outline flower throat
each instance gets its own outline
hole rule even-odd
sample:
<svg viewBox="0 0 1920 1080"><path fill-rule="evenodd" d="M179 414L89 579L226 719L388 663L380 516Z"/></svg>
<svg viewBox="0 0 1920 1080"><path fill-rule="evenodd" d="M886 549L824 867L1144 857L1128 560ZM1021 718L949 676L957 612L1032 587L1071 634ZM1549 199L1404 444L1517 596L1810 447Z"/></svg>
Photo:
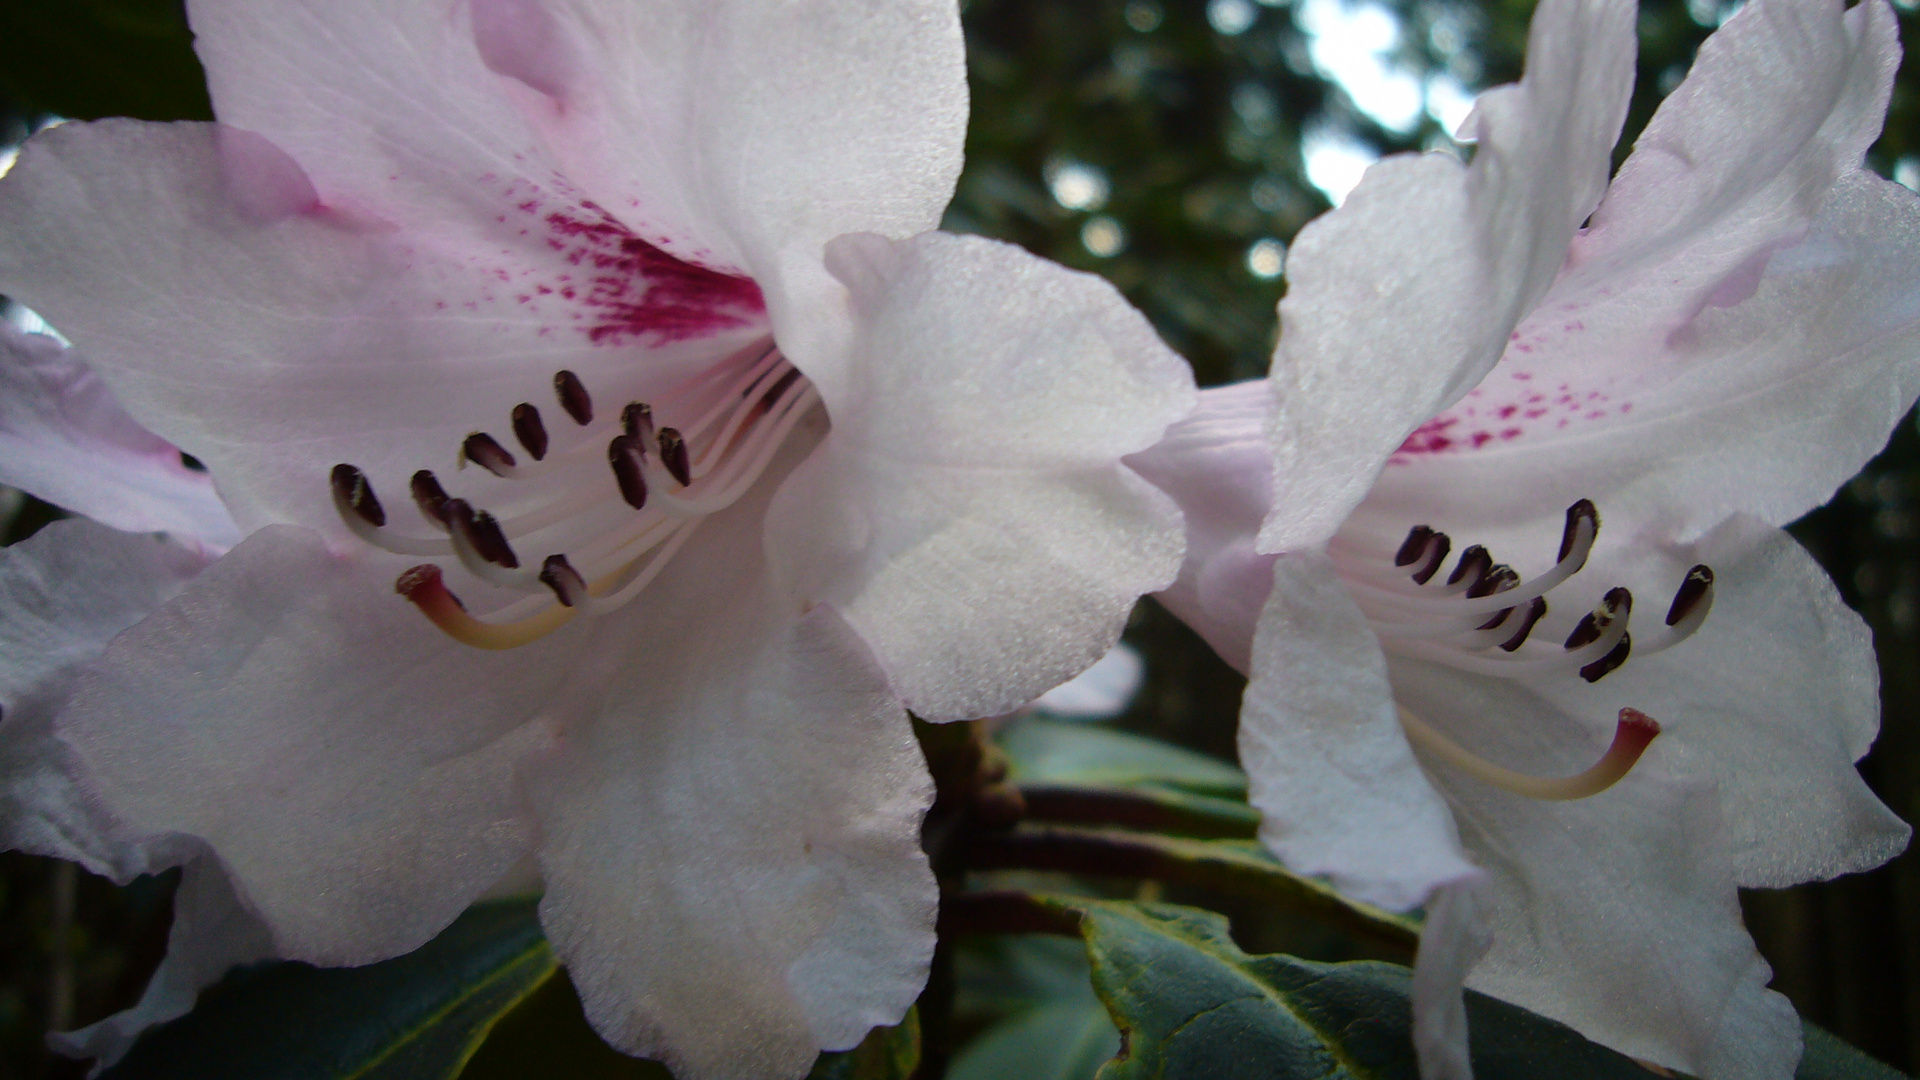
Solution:
<svg viewBox="0 0 1920 1080"><path fill-rule="evenodd" d="M514 440L530 461L524 462L490 433L478 430L464 439L458 457L525 489L496 513L449 495L431 469L414 472L409 485L413 501L434 535L412 536L388 527L388 514L363 471L351 464L336 464L331 473L332 498L343 522L365 542L395 554L452 557L484 584L524 595L483 620L472 615L446 586L441 566L426 562L401 574L395 588L446 634L473 647L504 650L537 640L583 613L596 616L617 610L647 588L706 518L733 505L754 485L793 430L820 401L817 391L770 341L715 364L650 403L631 401L615 416L597 416L592 396L577 375L564 369L553 376L556 402L578 431L559 448L538 407L523 401L509 413ZM519 550L531 545L550 552L537 567L523 564Z"/></svg>
<svg viewBox="0 0 1920 1080"><path fill-rule="evenodd" d="M1664 651L1695 633L1705 621L1712 605L1714 577L1710 567L1695 564L1683 577L1660 628L1637 644L1628 632L1634 600L1627 588L1614 587L1578 622L1557 649L1532 638L1548 610L1547 596L1584 568L1601 524L1595 504L1583 498L1568 508L1555 566L1528 580L1476 544L1462 551L1443 580L1439 575L1451 551L1450 537L1422 524L1411 529L1386 568L1378 560L1336 545L1332 552L1339 573L1387 652L1504 679L1565 672L1595 683L1625 664L1637 647L1641 655ZM1552 800L1584 798L1599 793L1625 777L1660 730L1658 722L1635 708L1620 709L1611 746L1594 766L1573 776L1545 779L1510 770L1481 758L1402 706L1396 706L1401 724L1414 746L1478 779L1529 798Z"/></svg>

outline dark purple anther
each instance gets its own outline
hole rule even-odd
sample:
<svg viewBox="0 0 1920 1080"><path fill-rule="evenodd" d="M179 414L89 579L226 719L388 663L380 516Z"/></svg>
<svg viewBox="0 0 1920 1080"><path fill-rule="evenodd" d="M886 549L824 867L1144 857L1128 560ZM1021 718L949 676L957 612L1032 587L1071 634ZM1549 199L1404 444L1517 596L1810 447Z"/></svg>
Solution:
<svg viewBox="0 0 1920 1080"><path fill-rule="evenodd" d="M1536 625L1548 610L1547 601L1542 597L1536 597L1529 604L1523 613L1514 634L1498 646L1503 650L1510 653L1518 650L1525 642Z"/></svg>
<svg viewBox="0 0 1920 1080"><path fill-rule="evenodd" d="M1410 566L1420 558L1434 534L1434 530L1426 525L1417 525L1411 529L1394 557L1394 566L1399 567Z"/></svg>
<svg viewBox="0 0 1920 1080"><path fill-rule="evenodd" d="M634 439L643 455L654 439L654 425L650 405L636 401L626 405L622 412L622 426L625 433Z"/></svg>
<svg viewBox="0 0 1920 1080"><path fill-rule="evenodd" d="M1465 595L1470 598L1478 598L1492 595L1512 589L1520 583L1520 575L1506 564L1495 564L1488 569L1467 590Z"/></svg>
<svg viewBox="0 0 1920 1080"><path fill-rule="evenodd" d="M608 459L623 499L635 509L644 509L648 492L643 467L644 459L637 443L632 437L624 434L611 439L608 448Z"/></svg>
<svg viewBox="0 0 1920 1080"><path fill-rule="evenodd" d="M509 569L517 569L520 564L516 554L511 549L496 519L486 511L475 511L467 501L462 499L451 499L445 504L452 530L484 561Z"/></svg>
<svg viewBox="0 0 1920 1080"><path fill-rule="evenodd" d="M477 432L468 436L463 443L462 450L464 457L498 476L505 477L516 464L515 458L490 435L483 432Z"/></svg>
<svg viewBox="0 0 1920 1080"><path fill-rule="evenodd" d="M593 417L593 408L591 398L578 376L569 370L561 370L554 375L554 386L557 398L561 406L576 423L583 426L590 424Z"/></svg>
<svg viewBox="0 0 1920 1080"><path fill-rule="evenodd" d="M689 455L685 442L678 430L673 428L661 428L658 434L658 443L662 464L678 483L684 487L690 485L692 477Z"/></svg>
<svg viewBox="0 0 1920 1080"><path fill-rule="evenodd" d="M1714 584L1714 574L1707 565L1695 565L1689 571L1675 595L1665 620L1666 625L1673 626L1689 616L1701 602L1709 596Z"/></svg>
<svg viewBox="0 0 1920 1080"><path fill-rule="evenodd" d="M343 507L365 522L376 527L383 527L386 523L385 512L365 475L355 466L343 463L334 466L331 472L331 484L337 505Z"/></svg>
<svg viewBox="0 0 1920 1080"><path fill-rule="evenodd" d="M1462 581L1470 581L1469 589L1483 580L1493 565L1490 553L1482 545L1474 544L1461 553L1455 568L1446 581L1449 586L1459 585Z"/></svg>
<svg viewBox="0 0 1920 1080"><path fill-rule="evenodd" d="M1411 576L1415 584L1425 585L1437 574L1451 549L1451 538L1443 533L1433 532L1428 539L1426 561L1413 572Z"/></svg>
<svg viewBox="0 0 1920 1080"><path fill-rule="evenodd" d="M1630 635L1623 635L1618 644L1603 657L1582 667L1579 673L1588 683L1594 683L1624 664L1630 655L1631 639Z"/></svg>
<svg viewBox="0 0 1920 1080"><path fill-rule="evenodd" d="M1556 561L1565 561L1579 541L1583 528L1590 537L1598 532L1599 518L1596 506L1589 500L1583 498L1570 506L1566 512L1566 518L1563 534Z"/></svg>
<svg viewBox="0 0 1920 1080"><path fill-rule="evenodd" d="M1578 649L1597 641L1615 620L1630 616L1632 601L1631 593L1623 587L1615 587L1607 592L1598 606L1591 612L1583 616L1566 640L1564 647L1568 650Z"/></svg>
<svg viewBox="0 0 1920 1080"><path fill-rule="evenodd" d="M562 605L569 607L578 607L589 599L586 581L570 564L563 554L555 554L546 558L538 579L551 588Z"/></svg>
<svg viewBox="0 0 1920 1080"><path fill-rule="evenodd" d="M535 461L544 460L549 446L549 439L538 409L530 403L521 403L512 410L511 421L515 436Z"/></svg>
<svg viewBox="0 0 1920 1080"><path fill-rule="evenodd" d="M419 509L428 521L444 529L449 528L450 520L446 508L450 498L430 470L420 470L413 475L410 482L411 493Z"/></svg>

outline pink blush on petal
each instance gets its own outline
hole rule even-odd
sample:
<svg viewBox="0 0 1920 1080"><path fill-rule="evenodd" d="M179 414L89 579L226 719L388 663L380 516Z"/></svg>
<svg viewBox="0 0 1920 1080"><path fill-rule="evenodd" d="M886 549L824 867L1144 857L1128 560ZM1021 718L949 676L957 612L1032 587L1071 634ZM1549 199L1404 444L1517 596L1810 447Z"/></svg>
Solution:
<svg viewBox="0 0 1920 1080"><path fill-rule="evenodd" d="M1603 390L1575 390L1570 383L1561 383L1550 395L1532 389L1533 371L1510 371L1502 381L1498 367L1493 375L1469 393L1466 400L1415 429L1389 459L1389 464L1408 464L1422 456L1475 450L1510 443L1534 434L1566 430L1576 424L1590 424L1626 414L1633 408L1630 401L1615 401L1612 395Z"/></svg>
<svg viewBox="0 0 1920 1080"><path fill-rule="evenodd" d="M699 339L765 321L765 302L759 287L748 277L702 266L674 257L590 200L576 198L550 199L542 189L520 182L504 193L514 211L527 216L519 234L542 248L549 268L558 260L558 270L493 271L502 284L512 284L514 299L536 312L558 304L570 308L570 324L595 344L622 345L636 342L653 345ZM506 225L507 214L495 219Z"/></svg>

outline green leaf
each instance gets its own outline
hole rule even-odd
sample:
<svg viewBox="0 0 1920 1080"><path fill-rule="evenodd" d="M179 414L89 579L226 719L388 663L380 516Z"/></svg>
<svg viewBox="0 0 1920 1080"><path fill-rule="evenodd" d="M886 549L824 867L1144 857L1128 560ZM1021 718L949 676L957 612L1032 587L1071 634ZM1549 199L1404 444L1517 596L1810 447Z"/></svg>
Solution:
<svg viewBox="0 0 1920 1080"><path fill-rule="evenodd" d="M291 961L258 965L236 972L203 994L194 1013L149 1032L103 1080L191 1077L200 1080L426 1080L456 1077L496 1022L556 974L556 961L538 926L532 899L476 905L434 940L408 955L365 967L325 969Z"/></svg>
<svg viewBox="0 0 1920 1080"><path fill-rule="evenodd" d="M1144 737L1085 724L1069 724L1032 716L1007 725L997 738L1010 757L1009 779L1020 784L1069 784L1081 786L1170 790L1244 803L1248 787L1243 773L1232 765L1201 754Z"/></svg>
<svg viewBox="0 0 1920 1080"><path fill-rule="evenodd" d="M1326 883L1290 871L1254 840L1199 840L1120 830L1025 825L1011 832L978 836L969 852L970 865L983 869L1051 869L1075 873L1149 878L1260 899L1298 911L1395 949L1410 951L1418 941L1420 921L1348 898Z"/></svg>
<svg viewBox="0 0 1920 1080"><path fill-rule="evenodd" d="M0 87L24 106L82 120L120 114L153 120L211 120L212 113L203 71L194 52L182 0L0 0Z"/></svg>
<svg viewBox="0 0 1920 1080"><path fill-rule="evenodd" d="M1910 1080L1906 1075L1884 1064L1831 1033L1815 1025L1803 1021L1805 1051L1796 1073L1796 1080Z"/></svg>
<svg viewBox="0 0 1920 1080"><path fill-rule="evenodd" d="M908 1080L919 1066L921 1053L921 1034L917 1011L910 1009L900 1025L873 1029L860 1045L849 1051L821 1054L809 1076L809 1080Z"/></svg>
<svg viewBox="0 0 1920 1080"><path fill-rule="evenodd" d="M1102 1063L1111 1058L1119 1049L1119 1034L1091 985L1086 949L1079 941L1038 934L1000 934L960 939L954 953L958 987L954 1008L956 1025L980 1030L949 1062L945 1080L1091 1080Z"/></svg>
<svg viewBox="0 0 1920 1080"><path fill-rule="evenodd" d="M1090 994L1083 1000L1067 1000L1029 1009L991 1026L955 1056L947 1071L945 1080L1092 1080L1102 1063L1113 1057L1120 1047L1120 1035L1102 1004Z"/></svg>
<svg viewBox="0 0 1920 1080"><path fill-rule="evenodd" d="M523 1080L552 1077L568 1080L672 1080L671 1072L657 1062L630 1057L608 1046L590 1026L572 984L563 970L544 984L497 1023L460 1075L460 1080Z"/></svg>
<svg viewBox="0 0 1920 1080"><path fill-rule="evenodd" d="M1378 962L1318 964L1278 955L1249 957L1232 942L1222 915L1174 906L1060 899L1042 902L1079 914L1097 991L1124 1035L1122 1054L1100 1069L1098 1080L1369 1080L1418 1076L1411 1041L1410 970ZM1472 1056L1477 1080L1646 1080L1649 1073L1624 1056L1586 1040L1572 1029L1496 999L1468 993Z"/></svg>

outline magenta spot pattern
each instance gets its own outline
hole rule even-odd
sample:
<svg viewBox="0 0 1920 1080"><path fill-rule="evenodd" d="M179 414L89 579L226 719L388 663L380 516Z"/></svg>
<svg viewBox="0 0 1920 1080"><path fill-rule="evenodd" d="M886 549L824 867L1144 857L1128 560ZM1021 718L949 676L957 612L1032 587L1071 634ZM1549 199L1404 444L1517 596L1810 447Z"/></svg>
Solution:
<svg viewBox="0 0 1920 1080"><path fill-rule="evenodd" d="M1458 403L1415 429L1389 459L1389 464L1408 464L1434 455L1472 451L1563 431L1578 424L1590 424L1616 419L1632 412L1632 401L1618 399L1611 391L1559 378L1572 370L1563 363L1553 363L1553 337L1566 337L1586 331L1585 323L1569 314L1580 306L1569 304L1556 314L1556 321L1536 319L1510 336L1505 356L1489 375ZM1554 334L1539 329L1549 324Z"/></svg>
<svg viewBox="0 0 1920 1080"><path fill-rule="evenodd" d="M532 267L496 268L490 274L518 303L545 316L560 308L567 322L596 345L663 344L700 338L765 321L765 298L751 278L704 267L676 258L556 178L558 196L526 180L515 180L503 191L511 211L497 215L494 222L517 233L517 240L545 248ZM501 253L511 262L520 262L509 249Z"/></svg>

